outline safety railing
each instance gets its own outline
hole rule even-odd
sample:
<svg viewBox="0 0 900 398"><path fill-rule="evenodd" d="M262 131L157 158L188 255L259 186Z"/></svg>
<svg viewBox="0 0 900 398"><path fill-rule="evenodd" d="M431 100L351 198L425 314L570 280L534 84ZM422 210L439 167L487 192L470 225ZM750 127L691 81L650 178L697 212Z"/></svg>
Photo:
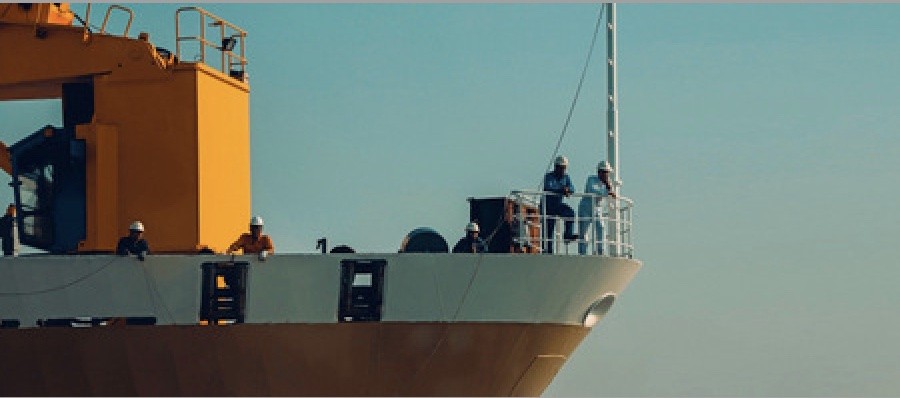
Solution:
<svg viewBox="0 0 900 398"><path fill-rule="evenodd" d="M245 52L245 39L247 35L246 31L199 7L181 7L176 12L175 18L176 34L176 57L181 60L185 60L182 56L182 42L196 42L199 46L199 55L193 60L208 64L206 54L208 48L219 52L220 62L220 71L240 80L246 80L245 70L247 63ZM183 36L180 22L181 13L192 12L198 14L199 29L196 34ZM207 37L207 27L215 28L219 37L218 41L210 41Z"/></svg>
<svg viewBox="0 0 900 398"><path fill-rule="evenodd" d="M577 206L571 207L573 215L567 216L557 208L549 208L545 204L548 196L558 196L550 192L517 190L510 193L509 199L516 202L518 211L513 217L513 242L520 247L538 247L542 253L593 255L633 258L634 250L632 239L632 212L634 205L631 199L620 196L616 198L594 194L574 193L569 197L578 200ZM573 222L573 230L579 235L574 239L565 239L564 224L568 222ZM577 251L570 252L569 244L577 243Z"/></svg>
<svg viewBox="0 0 900 398"><path fill-rule="evenodd" d="M110 4L107 8L103 21L100 28L99 34L110 34L106 30L109 20L113 10L118 10L127 14L128 18L121 36L127 37L134 18L134 13L130 8L115 4ZM86 3L85 15L83 19L78 15L73 13L73 16L82 24L83 34L83 40L87 43L89 42L92 34L90 21L92 5L91 3Z"/></svg>
<svg viewBox="0 0 900 398"><path fill-rule="evenodd" d="M106 28L111 12L115 9L119 10L128 14L128 21L124 29L122 36L127 36L131 25L133 21L134 15L133 11L129 8L118 5L113 4L108 7L101 27L100 34L106 34Z"/></svg>

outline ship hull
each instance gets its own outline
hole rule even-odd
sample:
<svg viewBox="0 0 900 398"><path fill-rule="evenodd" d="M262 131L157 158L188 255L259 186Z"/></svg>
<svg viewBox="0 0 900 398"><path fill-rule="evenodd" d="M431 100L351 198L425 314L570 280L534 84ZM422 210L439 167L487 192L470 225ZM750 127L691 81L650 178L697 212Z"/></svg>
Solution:
<svg viewBox="0 0 900 398"><path fill-rule="evenodd" d="M309 324L250 324L223 326L118 326L83 328L40 328L0 330L0 352L4 353L0 366L3 382L0 386L3 395L26 396L235 396L536 396L541 394L590 329L572 325L507 323L397 323Z"/></svg>
<svg viewBox="0 0 900 398"><path fill-rule="evenodd" d="M263 262L253 257L170 255L149 256L145 261L119 256L40 256L0 259L0 355L0 395L51 396L470 396L539 396L585 336L603 316L641 266L636 260L595 256L561 256L498 254L383 254L276 255ZM220 324L210 311L209 264L245 265L246 278L231 291L243 291L242 319ZM382 290L371 301L354 304L357 274L345 274L345 264L383 264ZM372 319L346 310L359 304L372 311ZM359 286L375 285L372 278Z"/></svg>

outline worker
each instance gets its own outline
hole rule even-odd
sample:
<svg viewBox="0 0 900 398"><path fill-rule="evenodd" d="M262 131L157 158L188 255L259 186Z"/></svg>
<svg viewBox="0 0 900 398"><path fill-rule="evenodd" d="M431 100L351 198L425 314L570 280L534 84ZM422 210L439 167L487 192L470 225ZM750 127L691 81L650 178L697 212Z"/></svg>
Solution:
<svg viewBox="0 0 900 398"><path fill-rule="evenodd" d="M565 226L563 238L567 241L577 240L579 237L574 231L574 218L575 214L572 208L567 204L563 202L563 197L567 197L574 193L575 189L568 174L565 172L568 165L568 159L564 156L559 156L555 159L554 166L554 170L545 174L543 185L543 190L545 193L542 203L544 213L548 216L555 216L562 217ZM552 239L554 228L554 224L553 220L547 220L546 225L547 230L545 238L548 242L544 250L548 253L553 253Z"/></svg>
<svg viewBox="0 0 900 398"><path fill-rule="evenodd" d="M141 221L134 221L129 228L129 235L121 238L118 242L116 250L116 254L121 256L136 255L139 260L144 261L147 254L149 254L149 246L143 235L145 228Z"/></svg>
<svg viewBox="0 0 900 398"><path fill-rule="evenodd" d="M479 228L478 224L474 222L469 222L466 227L466 236L460 239L453 249L451 253L483 253L487 251L487 248L484 240L479 237Z"/></svg>
<svg viewBox="0 0 900 398"><path fill-rule="evenodd" d="M591 224L594 223L594 235L591 243L596 249L596 254L603 254L603 241L602 202L604 197L608 196L614 198L616 197L609 179L612 168L607 161L601 161L597 166L597 174L588 176L585 187L585 193L596 195L592 197L585 196L581 199L578 210L579 216L579 231L582 236L586 236ZM581 241L579 244L579 253L583 255L588 253L588 241Z"/></svg>
<svg viewBox="0 0 900 398"><path fill-rule="evenodd" d="M263 260L270 254L274 253L274 246L271 239L268 235L262 234L262 230L264 225L263 219L259 216L253 216L250 221L250 233L244 233L233 243L228 248L227 253L230 254L239 249L245 254L258 254L260 259Z"/></svg>
<svg viewBox="0 0 900 398"><path fill-rule="evenodd" d="M5 256L12 256L16 254L15 223L15 219L16 209L15 205L11 203L8 207L6 213L3 217L0 217L0 238L2 238L2 251Z"/></svg>

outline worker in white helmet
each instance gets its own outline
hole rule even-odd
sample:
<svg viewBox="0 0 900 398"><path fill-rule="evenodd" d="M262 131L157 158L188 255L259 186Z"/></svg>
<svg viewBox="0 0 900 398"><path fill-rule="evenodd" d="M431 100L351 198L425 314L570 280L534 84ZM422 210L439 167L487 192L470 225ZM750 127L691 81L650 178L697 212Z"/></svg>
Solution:
<svg viewBox="0 0 900 398"><path fill-rule="evenodd" d="M265 260L266 256L274 252L274 246L271 239L268 235L262 234L262 230L264 225L263 219L259 216L253 216L250 221L250 233L243 233L234 243L233 242L226 252L230 254L241 249L243 254L258 254L261 260Z"/></svg>
<svg viewBox="0 0 900 398"><path fill-rule="evenodd" d="M575 192L575 188L569 176L566 172L568 164L568 159L564 156L559 156L555 159L554 166L554 170L545 174L544 178L543 189L545 193L543 204L545 214L549 216L557 216L563 219L565 227L563 236L566 241L576 240L579 236L574 231L574 220L575 214L572 208L567 204L563 202L563 197L567 197ZM547 221L547 231L546 236L551 237L555 226L553 221ZM544 252L551 253L554 251L549 238Z"/></svg>
<svg viewBox="0 0 900 398"><path fill-rule="evenodd" d="M586 182L585 189L585 193L596 195L592 197L585 196L581 199L578 210L579 216L579 230L582 236L586 236L591 224L594 223L594 233L590 243L593 244L598 255L603 253L603 223L601 219L602 213L603 198L607 196L614 198L616 197L610 179L611 165L606 161L601 161L597 166L597 174L588 176ZM579 243L579 253L583 255L588 253L589 244L586 240Z"/></svg>
<svg viewBox="0 0 900 398"><path fill-rule="evenodd" d="M460 239L453 249L451 253L483 253L487 251L486 243L478 236L480 228L476 222L469 222L466 227L466 236Z"/></svg>
<svg viewBox="0 0 900 398"><path fill-rule="evenodd" d="M121 256L135 255L142 261L144 260L146 255L149 254L149 246L147 242L143 237L144 231L145 229L143 223L139 221L134 221L129 228L129 235L121 238L118 242L116 250L116 253Z"/></svg>

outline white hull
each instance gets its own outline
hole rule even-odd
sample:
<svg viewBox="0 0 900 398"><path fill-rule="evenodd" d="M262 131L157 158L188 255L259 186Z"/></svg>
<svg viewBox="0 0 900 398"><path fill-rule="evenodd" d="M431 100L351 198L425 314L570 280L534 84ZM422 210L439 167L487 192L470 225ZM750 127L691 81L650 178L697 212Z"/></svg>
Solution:
<svg viewBox="0 0 900 398"><path fill-rule="evenodd" d="M468 255L460 254L393 254L279 254L262 263L253 256L238 256L234 259L249 262L245 323L336 323L339 302L341 259L381 259L386 260L382 322L506 322L581 325L586 311L597 300L609 294L618 296L640 267L639 260L593 256L564 256L505 254ZM231 260L230 256L151 255L144 263L132 257L99 256L29 256L0 259L0 318L18 320L22 327L34 327L38 319L77 317L156 317L158 325L172 324L189 325L198 323L201 298L201 263Z"/></svg>

